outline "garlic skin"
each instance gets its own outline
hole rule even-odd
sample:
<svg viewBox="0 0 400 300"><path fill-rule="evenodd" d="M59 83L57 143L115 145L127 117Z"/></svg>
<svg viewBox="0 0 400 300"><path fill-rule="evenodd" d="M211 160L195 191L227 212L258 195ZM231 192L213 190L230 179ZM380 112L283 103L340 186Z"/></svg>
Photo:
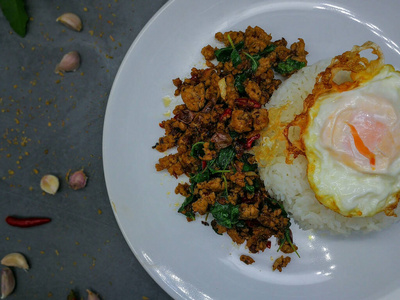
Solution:
<svg viewBox="0 0 400 300"><path fill-rule="evenodd" d="M86 174L82 171L84 170L80 170L73 173L73 174L69 176L69 187L74 190L78 190L84 188L86 185L88 176L87 178Z"/></svg>
<svg viewBox="0 0 400 300"><path fill-rule="evenodd" d="M1 270L1 299L3 299L5 298L12 293L15 287L15 279L12 271L10 268L6 267Z"/></svg>
<svg viewBox="0 0 400 300"><path fill-rule="evenodd" d="M40 186L43 191L49 194L54 195L55 195L58 190L59 186L59 180L56 176L49 174L44 176L43 176L40 182Z"/></svg>
<svg viewBox="0 0 400 300"><path fill-rule="evenodd" d="M79 68L80 64L80 56L78 52L76 51L72 51L64 55L59 64L56 65L55 72L57 74L59 74L63 72L71 72L75 71Z"/></svg>
<svg viewBox="0 0 400 300"><path fill-rule="evenodd" d="M22 254L18 253L10 253L3 257L3 258L0 262L1 264L6 266L9 267L16 267L24 269L25 271L29 270L29 266L26 259Z"/></svg>
<svg viewBox="0 0 400 300"><path fill-rule="evenodd" d="M87 290L88 296L87 300L100 300L100 297L99 296L88 289Z"/></svg>
<svg viewBox="0 0 400 300"><path fill-rule="evenodd" d="M67 27L78 32L82 30L82 22L80 18L76 14L72 13L64 13L56 19L56 22L60 22L61 23Z"/></svg>

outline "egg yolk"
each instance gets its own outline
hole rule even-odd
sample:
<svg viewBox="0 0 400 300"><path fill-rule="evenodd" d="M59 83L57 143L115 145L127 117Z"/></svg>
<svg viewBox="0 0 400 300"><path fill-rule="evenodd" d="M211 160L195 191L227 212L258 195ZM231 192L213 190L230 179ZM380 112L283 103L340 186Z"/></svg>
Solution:
<svg viewBox="0 0 400 300"><path fill-rule="evenodd" d="M322 128L322 145L339 161L359 171L366 172L383 172L387 170L392 162L400 152L400 142L393 137L400 135L400 131L398 119L395 109L391 103L387 100L370 95L358 96L352 99L338 99L339 102L343 102L344 105L338 105L339 108L332 112Z"/></svg>

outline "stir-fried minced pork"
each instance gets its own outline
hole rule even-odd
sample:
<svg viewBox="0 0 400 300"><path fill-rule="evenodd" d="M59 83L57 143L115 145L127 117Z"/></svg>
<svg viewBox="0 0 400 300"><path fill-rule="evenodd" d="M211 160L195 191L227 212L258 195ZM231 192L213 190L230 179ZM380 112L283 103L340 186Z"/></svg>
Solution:
<svg viewBox="0 0 400 300"><path fill-rule="evenodd" d="M221 48L206 45L201 51L206 61L207 68L203 69L192 68L190 77L183 79L177 78L172 81L176 88L174 96L181 96L183 103L175 107L172 118L161 122L159 126L165 130L165 134L154 147L161 152L176 147L177 152L161 158L156 165L157 171L167 170L172 176L178 177L184 174L190 178L188 183L179 183L175 190L176 194L182 195L185 199L178 211L186 216L188 221L195 220L196 215L212 215L211 226L217 234L227 233L236 244L245 244L251 253L257 253L271 247L271 236L277 239L280 252L289 253L298 250L292 240L290 228L291 223L283 207L268 195L259 176L257 165L250 150L260 135L260 131L268 125L268 112L263 106L282 82L274 77L276 72L288 77L307 64L305 46L302 39L288 47L285 38L273 42L271 36L259 27L249 27L244 31L233 31L215 34L215 38L225 45ZM282 259L273 266L281 270L288 263L289 259ZM255 262L249 257L244 255L240 258L246 263Z"/></svg>

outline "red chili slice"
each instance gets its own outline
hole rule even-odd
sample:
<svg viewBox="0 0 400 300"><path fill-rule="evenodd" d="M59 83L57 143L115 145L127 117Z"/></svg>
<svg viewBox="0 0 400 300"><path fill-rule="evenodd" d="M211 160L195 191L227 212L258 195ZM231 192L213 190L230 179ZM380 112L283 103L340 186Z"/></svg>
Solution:
<svg viewBox="0 0 400 300"><path fill-rule="evenodd" d="M227 108L227 110L226 108L220 117L220 121L224 121L231 117L232 113L232 109L231 108Z"/></svg>
<svg viewBox="0 0 400 300"><path fill-rule="evenodd" d="M245 147L246 149L250 149L255 141L260 138L260 134L257 134L251 137L246 140Z"/></svg>
<svg viewBox="0 0 400 300"><path fill-rule="evenodd" d="M247 98L239 98L235 100L236 105L243 108L261 108L261 104L258 102L254 100Z"/></svg>

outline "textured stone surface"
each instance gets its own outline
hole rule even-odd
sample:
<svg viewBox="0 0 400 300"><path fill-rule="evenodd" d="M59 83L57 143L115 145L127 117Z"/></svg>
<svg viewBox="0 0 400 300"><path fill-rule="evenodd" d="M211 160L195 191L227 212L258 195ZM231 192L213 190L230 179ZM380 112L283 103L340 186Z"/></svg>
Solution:
<svg viewBox="0 0 400 300"><path fill-rule="evenodd" d="M28 273L14 269L17 285L11 299L66 299L70 289L74 290L82 297L86 298L86 289L90 289L100 294L103 299L169 299L168 295L154 282L137 261L125 241L115 220L109 201L105 185L102 162L102 135L104 116L108 97L115 75L124 56L132 42L149 19L167 1L163 0L57 1L26 1L28 14L31 18L26 37L22 38L12 31L4 16L0 13L0 217L3 221L8 215L25 216L44 216L52 218L52 222L39 227L23 229L11 227L0 220L0 257L12 252L21 252L28 258L31 268ZM56 75L53 70L64 54L75 49L81 54L82 64L76 72ZM75 192L67 187L66 177L68 172L84 168L89 178L87 188ZM43 194L39 186L40 178L47 173L59 176L61 184L59 192L55 195ZM78 32L73 31L56 22L56 18L66 12L73 12L80 16L83 22L83 30Z"/></svg>

